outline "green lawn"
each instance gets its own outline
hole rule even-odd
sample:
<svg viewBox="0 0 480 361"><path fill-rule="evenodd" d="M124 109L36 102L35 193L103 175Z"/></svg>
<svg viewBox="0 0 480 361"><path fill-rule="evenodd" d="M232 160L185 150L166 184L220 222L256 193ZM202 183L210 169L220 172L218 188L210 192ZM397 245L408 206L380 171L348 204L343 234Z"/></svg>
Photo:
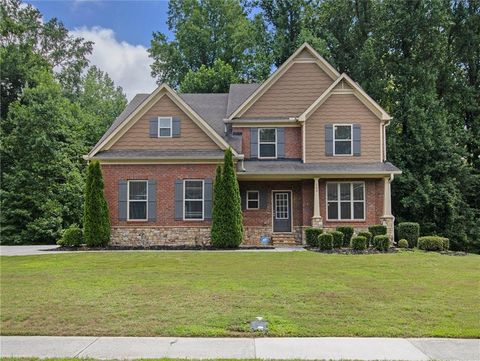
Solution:
<svg viewBox="0 0 480 361"><path fill-rule="evenodd" d="M1 257L1 334L6 335L100 335L145 336L249 336L248 321L263 315L270 323L270 336L417 336L480 337L480 332L480 255L448 256L435 253L409 252L395 254L361 255L333 255L310 252L275 253L239 253L186 252L136 253L111 252L12 257Z"/></svg>

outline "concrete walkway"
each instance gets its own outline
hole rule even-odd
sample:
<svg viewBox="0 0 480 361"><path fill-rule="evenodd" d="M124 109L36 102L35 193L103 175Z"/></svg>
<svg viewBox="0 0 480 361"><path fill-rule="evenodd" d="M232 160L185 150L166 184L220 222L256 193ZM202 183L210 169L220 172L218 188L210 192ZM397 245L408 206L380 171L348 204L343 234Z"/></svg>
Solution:
<svg viewBox="0 0 480 361"><path fill-rule="evenodd" d="M205 338L145 337L60 337L38 336L0 336L0 357L72 357L112 359L159 358L163 357L180 358L233 358L330 360L438 360L480 361L480 339L438 339L372 338L330 338Z"/></svg>
<svg viewBox="0 0 480 361"><path fill-rule="evenodd" d="M228 252L287 252L306 251L302 246L293 246L291 247L281 246L271 249L248 249L226 250L211 250L207 251L195 250L122 250L82 251L51 251L59 247L55 245L25 245L23 246L0 246L0 256L15 256L38 255L60 254L73 253L102 252L200 252L198 253L205 252L205 253L212 252L217 252L221 253Z"/></svg>

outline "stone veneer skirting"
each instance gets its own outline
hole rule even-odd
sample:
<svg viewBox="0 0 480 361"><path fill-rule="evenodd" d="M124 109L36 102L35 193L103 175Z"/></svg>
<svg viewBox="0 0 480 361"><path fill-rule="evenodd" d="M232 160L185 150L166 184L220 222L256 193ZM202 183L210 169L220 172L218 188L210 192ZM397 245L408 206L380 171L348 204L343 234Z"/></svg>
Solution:
<svg viewBox="0 0 480 361"><path fill-rule="evenodd" d="M162 227L112 227L110 245L115 246L137 246L141 247L158 246L200 246L210 244L210 227L189 227L185 226L181 227L171 227L166 226ZM271 226L261 227L263 226L246 226L244 229L244 239L242 244L247 245L260 245L260 240L261 236L266 235L272 237L272 231ZM297 242L301 243L303 227L295 227L294 232L294 237Z"/></svg>

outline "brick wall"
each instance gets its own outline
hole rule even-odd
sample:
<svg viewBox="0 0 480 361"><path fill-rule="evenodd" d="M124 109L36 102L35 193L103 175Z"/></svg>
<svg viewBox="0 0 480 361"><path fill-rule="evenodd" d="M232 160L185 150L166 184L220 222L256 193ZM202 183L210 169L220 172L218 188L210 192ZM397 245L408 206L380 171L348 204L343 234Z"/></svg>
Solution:
<svg viewBox="0 0 480 361"><path fill-rule="evenodd" d="M301 127L285 127L285 158L290 159L302 159L302 136ZM245 156L245 160L250 158L250 127L234 127L233 132L242 134L242 151Z"/></svg>

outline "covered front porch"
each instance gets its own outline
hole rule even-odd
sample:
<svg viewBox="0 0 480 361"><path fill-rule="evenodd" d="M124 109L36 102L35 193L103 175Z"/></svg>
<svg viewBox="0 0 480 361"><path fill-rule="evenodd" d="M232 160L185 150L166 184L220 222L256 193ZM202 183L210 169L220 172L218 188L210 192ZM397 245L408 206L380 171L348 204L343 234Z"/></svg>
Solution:
<svg viewBox="0 0 480 361"><path fill-rule="evenodd" d="M305 244L304 230L308 227L317 227L325 229L334 229L338 226L345 225L353 226L357 231L367 229L371 224L386 224L389 236L393 239L393 224L394 218L391 212L390 189L395 168L388 171L374 170L367 174L365 167L359 172L347 167L347 171L333 171L330 163L326 168L331 172L326 174L324 169L319 169L322 165L317 164L316 172L312 164L294 163L295 168L300 164L301 169L291 170L293 162L287 161L274 162L260 161L247 161L243 164L245 171L239 170L237 174L240 186L245 234L244 244L259 244L261 237L269 237L273 244Z"/></svg>

